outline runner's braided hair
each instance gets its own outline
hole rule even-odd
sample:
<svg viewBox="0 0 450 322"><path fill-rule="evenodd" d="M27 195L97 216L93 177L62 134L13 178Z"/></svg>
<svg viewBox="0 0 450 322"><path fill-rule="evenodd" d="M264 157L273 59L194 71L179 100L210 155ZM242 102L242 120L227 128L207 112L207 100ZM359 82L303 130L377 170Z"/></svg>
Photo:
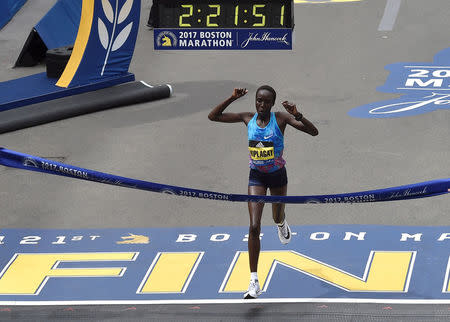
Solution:
<svg viewBox="0 0 450 322"><path fill-rule="evenodd" d="M271 86L267 85L262 85L264 86L261 86L257 89L256 94L261 90L266 90L271 92L273 97L273 104L275 104L276 96L276 92Z"/></svg>

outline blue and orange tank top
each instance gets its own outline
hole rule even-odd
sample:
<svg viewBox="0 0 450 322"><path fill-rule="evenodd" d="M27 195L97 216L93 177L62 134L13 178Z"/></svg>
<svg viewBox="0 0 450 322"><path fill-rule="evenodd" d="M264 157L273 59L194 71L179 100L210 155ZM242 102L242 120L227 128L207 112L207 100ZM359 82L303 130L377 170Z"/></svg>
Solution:
<svg viewBox="0 0 450 322"><path fill-rule="evenodd" d="M267 173L273 172L283 167L286 163L282 156L284 147L284 137L277 123L275 113L271 112L270 120L266 127L262 128L258 126L256 121L258 114L257 112L247 125L248 131L249 153L250 160L249 161L250 168Z"/></svg>

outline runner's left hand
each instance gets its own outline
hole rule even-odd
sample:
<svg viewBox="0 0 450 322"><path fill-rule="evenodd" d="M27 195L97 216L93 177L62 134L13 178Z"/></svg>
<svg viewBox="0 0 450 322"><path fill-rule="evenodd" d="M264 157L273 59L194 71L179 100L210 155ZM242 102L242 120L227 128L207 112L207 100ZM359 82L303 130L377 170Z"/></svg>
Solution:
<svg viewBox="0 0 450 322"><path fill-rule="evenodd" d="M298 112L296 105L296 104L287 101L283 101L282 104L286 110L286 111L292 115L296 115Z"/></svg>

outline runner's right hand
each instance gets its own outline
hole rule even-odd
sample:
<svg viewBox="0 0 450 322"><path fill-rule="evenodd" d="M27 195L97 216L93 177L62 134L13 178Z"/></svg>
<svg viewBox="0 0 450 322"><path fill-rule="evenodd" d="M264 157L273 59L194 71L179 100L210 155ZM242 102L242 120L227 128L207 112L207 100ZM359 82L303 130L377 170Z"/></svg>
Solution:
<svg viewBox="0 0 450 322"><path fill-rule="evenodd" d="M245 95L248 91L246 88L235 88L231 97L234 99L237 99Z"/></svg>

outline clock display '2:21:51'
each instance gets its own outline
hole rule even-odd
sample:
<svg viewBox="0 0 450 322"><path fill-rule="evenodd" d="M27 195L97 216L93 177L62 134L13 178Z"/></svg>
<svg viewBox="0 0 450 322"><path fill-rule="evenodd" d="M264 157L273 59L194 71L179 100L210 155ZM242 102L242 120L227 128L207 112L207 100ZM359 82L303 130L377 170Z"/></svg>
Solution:
<svg viewBox="0 0 450 322"><path fill-rule="evenodd" d="M228 1L224 0L191 2L166 0L159 3L159 28L261 28L292 28L292 0L264 1L253 1L249 0L239 1Z"/></svg>

